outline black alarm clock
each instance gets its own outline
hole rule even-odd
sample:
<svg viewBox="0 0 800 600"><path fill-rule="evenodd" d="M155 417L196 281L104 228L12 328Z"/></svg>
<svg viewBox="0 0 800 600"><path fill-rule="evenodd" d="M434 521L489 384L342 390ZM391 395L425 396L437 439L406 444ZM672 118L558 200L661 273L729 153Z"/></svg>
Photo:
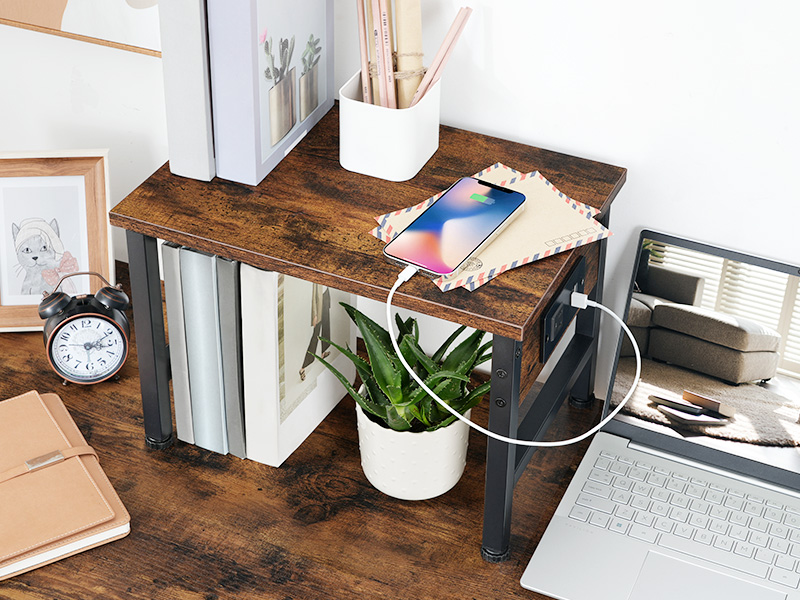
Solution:
<svg viewBox="0 0 800 600"><path fill-rule="evenodd" d="M130 301L120 285L113 286L100 274L93 272L76 272L60 278L52 293L46 293L38 308L39 317L46 320L43 332L46 353L51 366L65 381L81 384L91 384L100 382L115 376L123 366L129 350L130 324L124 312L128 307ZM93 295L88 294L73 296L57 289L65 279L79 275L95 275L107 283Z"/></svg>

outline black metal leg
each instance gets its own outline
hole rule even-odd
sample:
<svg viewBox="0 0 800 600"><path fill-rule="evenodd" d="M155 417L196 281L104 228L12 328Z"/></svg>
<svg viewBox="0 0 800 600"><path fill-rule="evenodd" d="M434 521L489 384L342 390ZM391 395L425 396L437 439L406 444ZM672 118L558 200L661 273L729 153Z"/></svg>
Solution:
<svg viewBox="0 0 800 600"><path fill-rule="evenodd" d="M141 389L146 443L150 448L161 449L168 447L173 443L173 430L170 401L169 382L169 361L165 331L156 239L126 230L133 311Z"/></svg>
<svg viewBox="0 0 800 600"><path fill-rule="evenodd" d="M595 398L594 392L595 386L595 377L599 344L600 317L598 309L590 309L578 312L576 323L576 334L587 336L592 339L592 357L573 388L570 397L570 402L576 406L589 406ZM599 250L597 280L593 289L589 295L590 299L601 304L603 300L604 277L607 247L607 238L597 242ZM607 226L610 214L606 214L601 220Z"/></svg>
<svg viewBox="0 0 800 600"><path fill-rule="evenodd" d="M487 452L483 539L481 553L484 559L490 562L501 562L508 558L510 551L510 533L513 492L515 484L516 452L515 446L490 438L487 444ZM521 342L494 335L493 347L491 396L490 401L489 430L514 439L517 435L522 353Z"/></svg>
<svg viewBox="0 0 800 600"><path fill-rule="evenodd" d="M591 405L595 397L594 392L599 326L599 309L588 308L579 312L576 318L576 329L575 334L585 336L591 340L591 357L581 372L570 392L570 401L573 406L583 407ZM588 296L594 301L599 286L595 286L593 292Z"/></svg>

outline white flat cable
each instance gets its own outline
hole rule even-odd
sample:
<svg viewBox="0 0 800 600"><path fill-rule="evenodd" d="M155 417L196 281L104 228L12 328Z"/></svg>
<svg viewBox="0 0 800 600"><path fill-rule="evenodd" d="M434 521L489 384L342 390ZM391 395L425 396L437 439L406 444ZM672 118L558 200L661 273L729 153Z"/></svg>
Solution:
<svg viewBox="0 0 800 600"><path fill-rule="evenodd" d="M564 440L552 441L545 441L523 440L503 436L481 427L462 415L438 397L411 368L404 358L396 340L391 311L392 307L392 299L397 289L417 273L418 269L413 266L408 266L399 275L388 295L386 303L386 314L391 341L399 359L409 373L426 392L441 406L474 429L491 438L510 444L533 447L555 447L564 446L579 442L596 433L620 411L631 397L639 381L641 372L641 358L638 346L630 330L620 317L603 305L588 299L587 295L574 291L571 298L571 306L581 309L592 307L599 309L612 317L621 327L632 343L636 359L636 372L632 385L623 399L611 413L594 427L579 436Z"/></svg>

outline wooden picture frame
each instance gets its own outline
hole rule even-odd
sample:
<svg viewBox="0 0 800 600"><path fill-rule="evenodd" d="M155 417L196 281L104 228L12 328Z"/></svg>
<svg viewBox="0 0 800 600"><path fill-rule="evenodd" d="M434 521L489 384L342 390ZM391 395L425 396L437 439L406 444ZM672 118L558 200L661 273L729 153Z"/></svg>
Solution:
<svg viewBox="0 0 800 600"><path fill-rule="evenodd" d="M333 106L335 94L334 87L333 0L244 0L232 3L227 0L208 0L207 7L216 174L221 178L256 186Z"/></svg>
<svg viewBox="0 0 800 600"><path fill-rule="evenodd" d="M50 292L61 276L78 271L93 271L114 283L113 252L108 214L109 206L107 150L74 152L21 154L0 153L0 331L33 331L43 329L44 322L38 315L38 305L45 291ZM98 278L82 275L65 280L60 289L72 295L94 292L102 283Z"/></svg>
<svg viewBox="0 0 800 600"><path fill-rule="evenodd" d="M161 57L160 46L158 0L132 0L88 3L74 0L0 0L0 24L17 27L156 57Z"/></svg>

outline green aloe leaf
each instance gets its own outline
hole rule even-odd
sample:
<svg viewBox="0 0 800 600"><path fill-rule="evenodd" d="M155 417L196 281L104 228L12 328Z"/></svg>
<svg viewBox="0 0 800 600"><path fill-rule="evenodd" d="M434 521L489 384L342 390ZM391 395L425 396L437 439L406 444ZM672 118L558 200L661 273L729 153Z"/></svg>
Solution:
<svg viewBox="0 0 800 600"><path fill-rule="evenodd" d="M399 338L405 335L414 335L416 327L416 320L410 317L404 321L397 312L395 314L395 322Z"/></svg>
<svg viewBox="0 0 800 600"><path fill-rule="evenodd" d="M384 420L387 418L387 414L386 407L378 404L369 398L362 395L356 390L345 376L341 373L331 364L320 356L314 355L343 385L351 397L366 411L371 413Z"/></svg>
<svg viewBox="0 0 800 600"><path fill-rule="evenodd" d="M436 362L425 354L425 353L419 345L417 340L407 335L403 340L407 345L410 352L414 357L416 362L423 367L425 371L429 374L439 371L439 368Z"/></svg>
<svg viewBox="0 0 800 600"><path fill-rule="evenodd" d="M466 326L462 325L453 332L434 353L432 359L437 363L441 363L442 360L447 350L452 344L466 328Z"/></svg>
<svg viewBox="0 0 800 600"><path fill-rule="evenodd" d="M390 341L387 346L388 333L382 328L358 311L355 311L354 317L364 340L372 371L374 377L383 392L394 405L402 401L403 389L403 380L409 376L399 361Z"/></svg>
<svg viewBox="0 0 800 600"><path fill-rule="evenodd" d="M418 368L419 357L415 352L413 347L418 344L411 335L404 335L398 344L401 354L410 367L416 371L414 372L419 372L421 368Z"/></svg>
<svg viewBox="0 0 800 600"><path fill-rule="evenodd" d="M411 420L405 417L399 413L396 407L388 406L386 410L387 415L385 421L390 428L396 431L408 431L412 428ZM408 416L413 418L413 414Z"/></svg>
<svg viewBox="0 0 800 600"><path fill-rule="evenodd" d="M437 402L420 388L419 392L422 392L422 396L416 403L423 417L421 421L430 427L441 418L443 413L448 414L446 409L440 408ZM446 388L452 383L448 380L444 380L436 384L432 384L428 386L444 401L450 403L450 399L447 398Z"/></svg>
<svg viewBox="0 0 800 600"><path fill-rule="evenodd" d="M484 383L471 390L465 398L465 403L469 403L476 399L480 401L484 395L490 392L492 382L488 381Z"/></svg>
<svg viewBox="0 0 800 600"><path fill-rule="evenodd" d="M453 370L461 373L465 373L469 371L477 358L481 341L485 334L483 331L476 330L455 348L449 354L442 364L442 368L446 370Z"/></svg>
<svg viewBox="0 0 800 600"><path fill-rule="evenodd" d="M485 394L489 392L491 386L490 382L486 382L473 390L466 396L450 404L459 414L463 415L470 409L478 405ZM458 418L447 412L447 416L431 428L427 429L429 431L444 427L454 422Z"/></svg>
<svg viewBox="0 0 800 600"><path fill-rule="evenodd" d="M372 372L369 363L350 350L349 347L344 347L326 338L320 336L319 339L324 342L326 342L341 352L354 364L358 373L362 380L368 379L372 376ZM319 356L314 355L317 359L322 360Z"/></svg>
<svg viewBox="0 0 800 600"><path fill-rule="evenodd" d="M425 384L436 393L443 401L448 402L453 399L462 395L461 390L463 383L469 383L469 378L454 372L440 371L432 374L424 380ZM417 387L414 391L409 403L417 403L427 396L427 392L421 387Z"/></svg>

